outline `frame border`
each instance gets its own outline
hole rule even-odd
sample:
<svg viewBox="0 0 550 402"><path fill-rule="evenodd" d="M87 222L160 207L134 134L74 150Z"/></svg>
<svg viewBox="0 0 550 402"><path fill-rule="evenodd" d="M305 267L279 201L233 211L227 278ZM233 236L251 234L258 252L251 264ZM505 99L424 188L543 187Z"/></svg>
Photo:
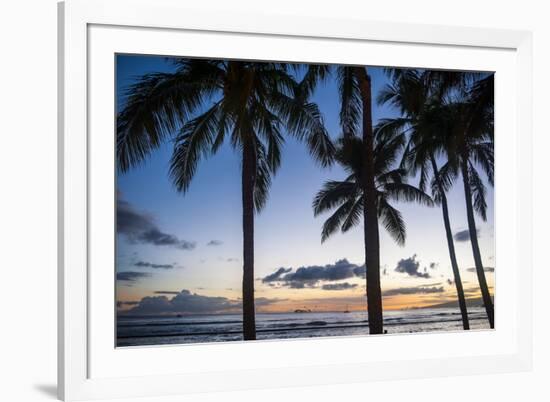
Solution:
<svg viewBox="0 0 550 402"><path fill-rule="evenodd" d="M88 44L87 29L89 24L207 31L225 33L248 33L292 37L357 40L400 43L508 49L516 52L517 64L517 133L521 133L523 141L518 141L518 225L519 231L517 247L523 267L518 279L518 291L521 295L518 322L518 354L453 358L453 366L442 372L440 360L423 360L423 371L412 373L393 362L376 363L381 370L368 380L423 378L427 375L440 376L528 371L532 366L532 79L532 32L388 22L374 22L357 19L324 19L298 16L237 13L210 14L203 10L191 9L177 0L68 0L58 4L58 395L63 401L111 397L154 396L182 393L266 388L272 386L268 377L283 370L290 379L284 386L295 386L365 382L362 372L367 364L316 366L309 368L318 380L305 382L301 377L302 368L267 369L260 371L243 370L233 373L220 372L156 377L155 382L144 392L138 390L143 378L88 379L88 314L87 185L87 136L82 134L88 132L87 109L88 84L87 69ZM244 374L250 379L245 387L237 379ZM384 373L390 368L394 371L391 377ZM173 386L174 379L180 383L177 390Z"/></svg>

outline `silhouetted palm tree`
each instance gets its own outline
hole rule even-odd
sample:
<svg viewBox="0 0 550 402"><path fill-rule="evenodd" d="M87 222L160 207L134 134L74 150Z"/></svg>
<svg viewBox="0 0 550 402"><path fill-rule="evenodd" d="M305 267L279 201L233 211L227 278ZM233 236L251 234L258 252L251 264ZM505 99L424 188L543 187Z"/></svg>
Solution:
<svg viewBox="0 0 550 402"><path fill-rule="evenodd" d="M344 136L362 138L362 157L361 172L357 178L363 194L362 200L363 230L365 242L365 264L368 268L366 274L369 332L373 334L383 334L383 311L380 280L380 243L379 239L377 194L375 181L374 152L374 139L372 119L372 90L371 79L366 66L337 66L336 71L341 108L340 113L340 123L342 127Z"/></svg>
<svg viewBox="0 0 550 402"><path fill-rule="evenodd" d="M470 328L464 292L460 272L457 261L449 214L446 192L450 183L445 183L440 174L436 159L436 155L441 153L444 146L444 137L439 133L440 125L437 106L442 102L444 96L448 89L453 87L448 81L439 79L445 73L426 71L422 72L417 70L388 70L389 74L393 79L391 83L385 86L379 94L378 103L389 103L400 111L401 117L383 121L383 130L396 131L408 134L409 141L401 164L412 174L420 173L420 179L419 188L424 191L430 175L432 175L431 186L432 197L437 205L441 206L451 264L463 326L466 331Z"/></svg>
<svg viewBox="0 0 550 402"><path fill-rule="evenodd" d="M475 84L464 101L450 105L450 119L452 123L452 137L455 141L456 159L450 163L449 173L456 175L459 170L463 180L468 226L475 266L483 301L491 328L494 328L494 307L487 283L479 246L474 211L485 221L487 205L485 197L486 189L478 170L478 166L485 174L490 185L494 187L494 135L493 90L494 76L490 75Z"/></svg>
<svg viewBox="0 0 550 402"><path fill-rule="evenodd" d="M343 136L338 142L336 154L336 161L343 167L347 174L346 179L339 181L327 181L314 199L313 206L315 215L334 210L332 214L325 222L322 229L322 242L339 230L345 232L368 219L364 211L365 196L363 181L365 159L364 144L362 139L351 136ZM376 130L373 143L374 149L375 203L376 207L375 214L388 232L399 245L403 245L406 237L405 223L400 212L391 205L390 201L412 201L422 203L429 206L433 205L431 198L421 190L405 182L407 172L403 169L393 167L405 142L405 135L398 135L388 139L382 130ZM366 265L367 286L371 267Z"/></svg>
<svg viewBox="0 0 550 402"><path fill-rule="evenodd" d="M491 329L494 328L494 307L487 283L479 246L474 212L477 212L482 219L486 221L487 205L485 197L486 189L478 170L480 167L485 174L490 185L494 186L494 75L454 72L427 72L429 85L436 85L440 92L428 107L430 117L425 119L426 126L419 131L430 132L433 149L446 155L447 161L439 170L439 182L445 192L451 186L455 178L461 175L464 189L468 226L475 266L483 301Z"/></svg>
<svg viewBox="0 0 550 402"><path fill-rule="evenodd" d="M256 339L254 293L254 215L265 206L272 177L280 166L281 150L284 140L283 130L306 142L312 155L324 166L332 162L333 146L325 129L317 106L307 100L309 94L288 70L293 66L280 63L270 63L179 59L175 62L177 67L174 73L148 74L129 88L126 104L118 118L117 155L119 168L124 171L139 163L165 140L174 139L174 150L170 165L170 175L178 191L187 191L200 160L214 154L227 139L233 148L240 153L242 162L243 250L243 333L245 341Z"/></svg>
<svg viewBox="0 0 550 402"><path fill-rule="evenodd" d="M383 334L383 311L380 280L380 247L378 223L374 160L374 139L372 119L372 89L371 80L366 66L337 66L315 65L309 67L302 84L306 93L313 91L317 83L325 78L329 72L335 72L340 100L340 123L344 137L355 137L362 138L363 162L359 183L365 195L362 199L363 229L365 241L365 263L368 268L366 276L369 330L371 334Z"/></svg>

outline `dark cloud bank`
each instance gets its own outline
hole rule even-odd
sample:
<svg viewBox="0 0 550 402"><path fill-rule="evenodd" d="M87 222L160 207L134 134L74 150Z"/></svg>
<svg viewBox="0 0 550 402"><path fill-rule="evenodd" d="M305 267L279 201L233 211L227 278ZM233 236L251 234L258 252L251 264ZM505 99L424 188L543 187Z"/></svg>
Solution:
<svg viewBox="0 0 550 402"><path fill-rule="evenodd" d="M117 198L117 232L125 236L129 242L137 244L148 244L158 246L168 246L177 248L183 250L193 250L197 243L180 239L177 236L163 232L155 223L153 217L149 214L138 211L130 204L126 201Z"/></svg>
<svg viewBox="0 0 550 402"><path fill-rule="evenodd" d="M366 272L365 267L351 263L346 259L342 259L333 264L329 264L322 266L306 266L297 268L295 271L291 268L286 268L282 267L261 279L263 283L272 284L276 283L278 285L296 289L319 287L321 282L335 282L356 277L365 278ZM346 283L331 284L320 286L325 290L339 290L350 289L356 286Z"/></svg>
<svg viewBox="0 0 550 402"><path fill-rule="evenodd" d="M180 292L170 299L165 296L148 296L141 299L137 305L126 312L126 314L135 315L176 314L176 313L187 314L209 314L227 312L237 312L241 310L242 304L240 300L232 300L225 297L213 297L196 294L184 289ZM255 300L256 307L266 306L282 300L260 297ZM172 294L172 291L167 291L163 294ZM160 293L160 290L155 293Z"/></svg>
<svg viewBox="0 0 550 402"><path fill-rule="evenodd" d="M125 282L126 284L130 284L134 283L140 279L145 277L149 277L152 275L149 273L144 272L128 271L124 271L122 272L117 272L116 277L117 281Z"/></svg>
<svg viewBox="0 0 550 402"><path fill-rule="evenodd" d="M121 308L125 306L134 306L140 303L137 301L117 301L117 308Z"/></svg>
<svg viewBox="0 0 550 402"><path fill-rule="evenodd" d="M423 294L444 293L444 286L435 287L437 286L428 287L430 286L419 286L417 287L406 287L391 289L389 289L383 292L383 296L409 295L416 294Z"/></svg>
<svg viewBox="0 0 550 402"><path fill-rule="evenodd" d="M342 282L344 283L326 284L322 285L322 289L325 290L333 290L335 291L353 289L355 288L359 285L355 284L351 284L347 282Z"/></svg>

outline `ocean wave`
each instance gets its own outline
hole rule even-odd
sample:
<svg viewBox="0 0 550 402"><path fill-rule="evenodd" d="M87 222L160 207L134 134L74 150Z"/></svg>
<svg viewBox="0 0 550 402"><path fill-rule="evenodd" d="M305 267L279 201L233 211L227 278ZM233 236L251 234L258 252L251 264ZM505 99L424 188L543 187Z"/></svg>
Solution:
<svg viewBox="0 0 550 402"><path fill-rule="evenodd" d="M209 325L232 324L242 324L242 321L238 320L231 321L225 320L218 321L174 321L170 322L150 323L136 323L138 324L130 323L118 323L117 327L146 327L179 326Z"/></svg>
<svg viewBox="0 0 550 402"><path fill-rule="evenodd" d="M125 319L117 321L117 344L122 345L138 344L212 342L220 341L239 340L242 336L242 320L236 315L224 317L206 316L197 319L160 317ZM256 320L258 339L271 339L304 338L322 336L355 335L368 335L368 321L365 313L342 314L336 313L314 313L305 315L282 314L275 317L268 314L258 314ZM437 311L425 312L412 310L399 315L393 312L388 313L384 318L384 326L388 333L401 333L457 330L462 327L460 311ZM472 328L485 328L487 320L483 310L469 312L469 317Z"/></svg>

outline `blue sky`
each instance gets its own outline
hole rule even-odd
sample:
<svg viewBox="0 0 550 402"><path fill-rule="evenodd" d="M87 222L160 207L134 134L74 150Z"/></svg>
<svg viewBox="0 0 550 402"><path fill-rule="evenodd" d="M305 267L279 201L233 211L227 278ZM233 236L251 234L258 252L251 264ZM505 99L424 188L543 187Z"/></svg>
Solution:
<svg viewBox="0 0 550 402"><path fill-rule="evenodd" d="M187 194L177 193L168 178L168 166L172 144L167 143L151 155L144 164L116 178L119 197L129 212L145 217L152 226L162 234L173 236L155 243L133 240L119 230L117 237L117 299L126 307L132 306L144 297L164 297L159 292L179 292L185 290L194 295L238 301L242 276L242 247L240 175L240 156L226 143L215 156L201 162ZM345 234L337 234L321 245L321 226L328 216L314 217L311 206L314 195L327 179L343 179L343 172L338 166L324 170L314 163L303 144L287 137L281 167L273 181L267 206L255 219L255 277L262 278L283 267L293 273L299 267L330 267L340 260L345 260L352 266L361 266L364 260L362 232L359 227ZM444 229L440 209L408 204L394 203L402 213L407 226L407 240L404 247L397 246L381 227L382 288L387 295L384 299L385 309L435 304L455 299L454 286L447 281L452 278ZM256 286L256 297L266 299L258 309L265 311L287 311L299 306L315 305L327 310L334 310L350 303L356 309L364 305L364 278L350 277L336 283L347 283L351 286L319 286L294 289L284 286L274 287L258 279ZM163 57L118 55L117 60L117 102L119 109L124 102L123 91L140 76L150 72L171 71L172 65ZM328 132L335 139L340 133L338 119L339 97L332 77L314 93L313 100L320 106ZM485 266L494 267L493 190L489 187L487 196L488 206L488 222L478 219L479 239ZM458 181L448 195L453 232L467 230L463 191ZM476 295L477 278L467 269L474 266L469 241L456 241L457 254L466 288ZM389 81L380 68L369 68L375 95ZM397 116L397 110L374 104L373 120ZM397 268L405 264L416 267L421 275L409 274ZM418 288L418 292L400 293L394 289ZM493 284L493 272L488 272L489 283ZM169 300L172 293L164 293Z"/></svg>

